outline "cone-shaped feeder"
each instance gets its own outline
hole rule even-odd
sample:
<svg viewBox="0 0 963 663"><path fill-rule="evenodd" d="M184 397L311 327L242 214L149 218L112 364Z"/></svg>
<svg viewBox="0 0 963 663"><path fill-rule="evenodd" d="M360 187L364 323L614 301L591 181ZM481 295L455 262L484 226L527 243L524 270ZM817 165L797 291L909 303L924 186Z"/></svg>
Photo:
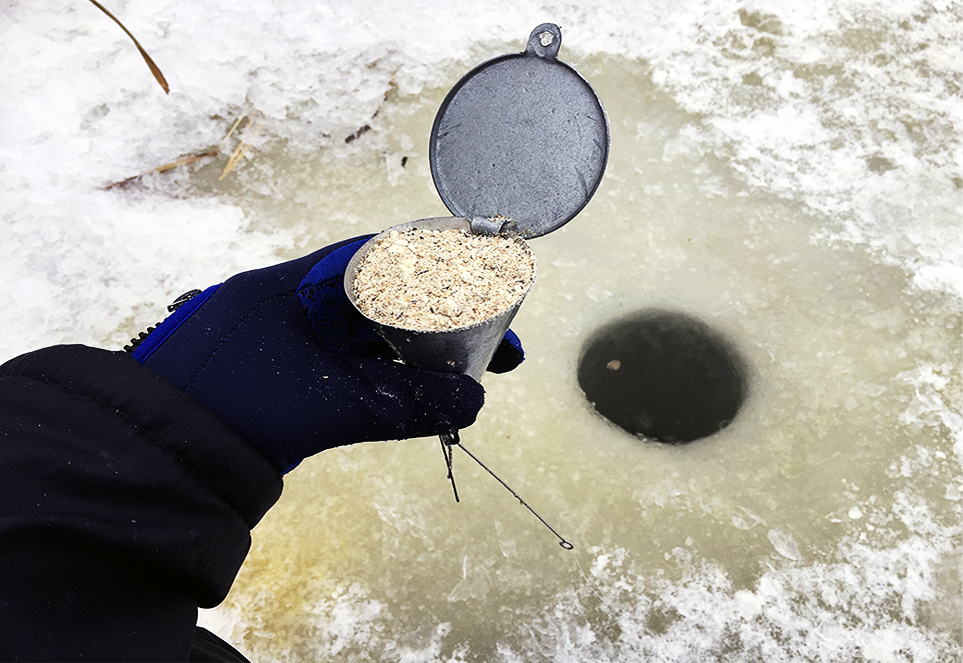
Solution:
<svg viewBox="0 0 963 663"><path fill-rule="evenodd" d="M441 330L408 329L384 323L366 315L369 322L405 362L420 367L439 371L465 373L480 382L486 368L534 280L534 272L531 281L518 299L507 308L478 323ZM389 233L413 230L457 230L470 232L472 223L467 219L452 217L440 217L413 221L390 228L373 238L356 253L348 264L345 275L345 289L350 301L358 308L358 298L354 288L359 267L380 239ZM530 258L534 268L534 256L522 238L512 238Z"/></svg>
<svg viewBox="0 0 963 663"><path fill-rule="evenodd" d="M576 216L592 197L602 178L608 154L609 138L606 115L593 88L573 68L557 59L562 34L555 24L542 24L531 33L525 52L498 57L474 68L454 86L445 99L435 119L430 138L430 161L433 178L442 199L456 217L422 219L394 226L384 233L415 228L437 230L458 229L481 235L508 235L528 249L522 238L537 237L557 229ZM490 318L469 326L433 331L401 328L370 319L373 326L407 363L434 370L466 373L479 381L529 289L516 302ZM364 245L349 263L344 280L347 297L358 307L354 287L357 268L384 232Z"/></svg>

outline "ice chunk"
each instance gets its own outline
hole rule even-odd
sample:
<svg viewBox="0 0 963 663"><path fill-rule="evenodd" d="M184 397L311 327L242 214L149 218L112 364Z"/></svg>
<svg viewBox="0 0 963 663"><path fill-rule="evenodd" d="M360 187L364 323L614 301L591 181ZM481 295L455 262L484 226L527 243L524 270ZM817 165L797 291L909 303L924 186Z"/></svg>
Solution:
<svg viewBox="0 0 963 663"><path fill-rule="evenodd" d="M793 535L783 531L774 529L769 531L768 538L778 553L791 560L798 561L803 559Z"/></svg>

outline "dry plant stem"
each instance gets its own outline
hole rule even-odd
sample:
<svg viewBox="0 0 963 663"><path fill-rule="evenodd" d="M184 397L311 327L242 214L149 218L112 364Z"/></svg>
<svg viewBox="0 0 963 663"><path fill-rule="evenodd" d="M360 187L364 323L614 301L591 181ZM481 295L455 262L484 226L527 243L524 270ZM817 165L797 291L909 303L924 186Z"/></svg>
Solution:
<svg viewBox="0 0 963 663"><path fill-rule="evenodd" d="M245 152L248 146L244 142L239 142L228 161L219 178L218 181L223 181L227 176L245 155Z"/></svg>
<svg viewBox="0 0 963 663"><path fill-rule="evenodd" d="M252 145L244 141L244 137L248 136L256 138L261 132L261 125L248 116L243 135L239 138L239 142L231 156L218 181L223 181L234 168L246 155L247 150ZM234 124L234 125L226 138L230 136L237 127L240 120Z"/></svg>
<svg viewBox="0 0 963 663"><path fill-rule="evenodd" d="M116 187L121 187L142 177L147 174L164 172L180 166L188 165L204 159L216 156L220 153L220 149L216 149L202 153L182 158L170 163L162 165L145 172L111 184L106 187L107 191Z"/></svg>
<svg viewBox="0 0 963 663"><path fill-rule="evenodd" d="M236 119L227 133L224 137L219 145L218 150L221 150L227 141L233 134L240 124L248 116L241 116Z"/></svg>
<svg viewBox="0 0 963 663"><path fill-rule="evenodd" d="M169 86L160 70L129 30L108 10L96 0L90 0L93 4L106 14L110 18L115 21L133 42L144 59L147 65L157 81L163 89L165 93L169 94Z"/></svg>
<svg viewBox="0 0 963 663"><path fill-rule="evenodd" d="M113 183L105 187L106 190L124 186L149 174L164 172L182 166L193 164L203 159L218 156L222 152L224 147L228 140L238 127L243 120L248 119L246 115L235 120L228 132L220 142L216 148L197 154L185 157L138 174ZM223 173L220 179L222 180L227 173Z"/></svg>

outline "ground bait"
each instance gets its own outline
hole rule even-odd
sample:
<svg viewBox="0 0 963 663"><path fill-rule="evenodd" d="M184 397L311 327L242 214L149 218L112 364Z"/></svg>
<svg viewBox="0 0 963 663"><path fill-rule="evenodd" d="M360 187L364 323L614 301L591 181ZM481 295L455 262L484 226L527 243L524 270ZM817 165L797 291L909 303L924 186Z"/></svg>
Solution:
<svg viewBox="0 0 963 663"><path fill-rule="evenodd" d="M359 311L378 322L408 329L438 331L480 323L511 307L525 294L534 279L535 267L532 253L521 240L509 237L478 235L457 229L443 230L412 229L389 232L379 239L358 266L354 286Z"/></svg>

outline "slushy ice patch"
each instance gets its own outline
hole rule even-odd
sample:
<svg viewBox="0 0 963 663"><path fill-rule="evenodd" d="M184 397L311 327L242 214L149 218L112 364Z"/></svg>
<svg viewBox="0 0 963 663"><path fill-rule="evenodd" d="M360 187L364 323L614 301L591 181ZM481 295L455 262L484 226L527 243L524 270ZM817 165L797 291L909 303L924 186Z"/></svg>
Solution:
<svg viewBox="0 0 963 663"><path fill-rule="evenodd" d="M727 426L737 414L746 396L747 384L745 364L732 344L721 334L695 318L679 313L657 310L646 310L613 322L599 330L586 344L578 367L578 381L587 398L599 413L630 433L670 443L688 442L709 436Z"/></svg>

